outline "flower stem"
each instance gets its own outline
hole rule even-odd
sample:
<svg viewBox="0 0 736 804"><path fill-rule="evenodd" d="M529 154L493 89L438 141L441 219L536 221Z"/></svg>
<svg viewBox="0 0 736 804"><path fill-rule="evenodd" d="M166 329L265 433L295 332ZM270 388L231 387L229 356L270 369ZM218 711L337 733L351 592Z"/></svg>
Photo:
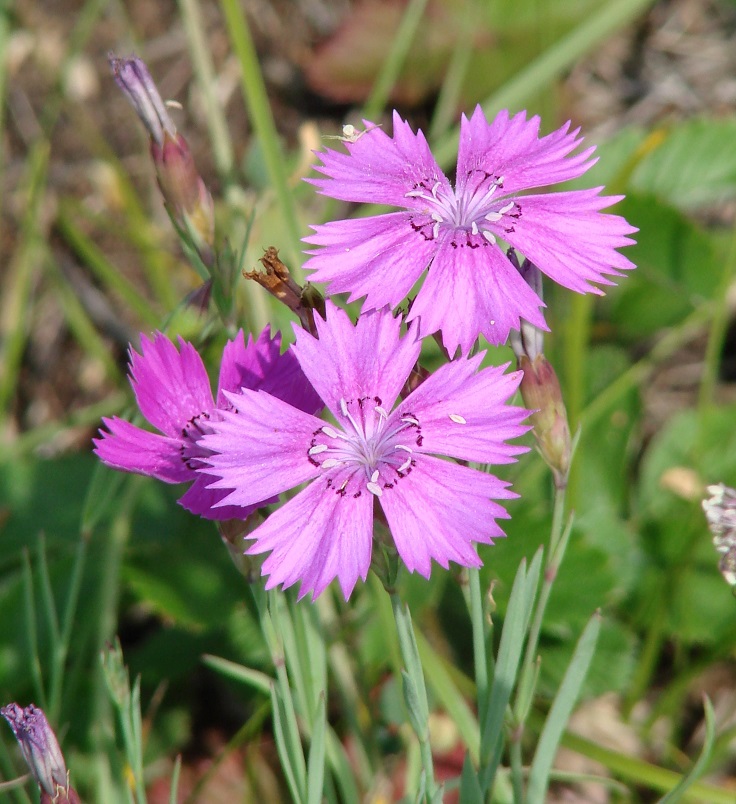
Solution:
<svg viewBox="0 0 736 804"><path fill-rule="evenodd" d="M484 619L484 610L480 579L480 571L476 568L470 568L468 572L469 582L469 605L471 622L474 662L475 677L477 692L478 709L481 723L484 722L488 700L488 667L486 643L486 631Z"/></svg>
<svg viewBox="0 0 736 804"><path fill-rule="evenodd" d="M393 592L390 596L402 657L405 667L402 676L404 696L411 724L418 738L425 781L426 801L432 801L435 795L436 788L428 725L429 709L422 667L410 613L407 605L402 603L397 593Z"/></svg>
<svg viewBox="0 0 736 804"><path fill-rule="evenodd" d="M555 492L552 526L541 589L536 605L530 629L518 685L514 712L519 731L519 741L530 708L537 676L536 653L547 604L550 597L554 582L564 557L571 529L571 522L565 527L564 522L566 491L565 486L557 486Z"/></svg>

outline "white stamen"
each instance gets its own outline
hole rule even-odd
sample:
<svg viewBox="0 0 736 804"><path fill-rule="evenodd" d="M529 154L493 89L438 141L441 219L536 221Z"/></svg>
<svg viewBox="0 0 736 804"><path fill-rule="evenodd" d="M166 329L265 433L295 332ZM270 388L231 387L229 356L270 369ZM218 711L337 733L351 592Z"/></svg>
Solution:
<svg viewBox="0 0 736 804"><path fill-rule="evenodd" d="M340 408L343 415L347 417L348 415L348 409L346 401L343 397L340 400Z"/></svg>
<svg viewBox="0 0 736 804"><path fill-rule="evenodd" d="M409 453L413 453L413 451L409 446L402 444L398 444L394 446L395 451L396 450L401 450L405 451Z"/></svg>
<svg viewBox="0 0 736 804"><path fill-rule="evenodd" d="M377 481L379 477L379 471L377 468L372 474L370 480L370 482L375 484Z"/></svg>
<svg viewBox="0 0 736 804"><path fill-rule="evenodd" d="M431 192L433 197L437 199L437 191L440 186L441 182L437 181L432 188Z"/></svg>
<svg viewBox="0 0 736 804"><path fill-rule="evenodd" d="M471 232L473 235L477 235L479 233L479 229L477 223L473 220L471 227Z"/></svg>
<svg viewBox="0 0 736 804"><path fill-rule="evenodd" d="M321 464L322 468L332 468L341 464L341 461L336 459L330 458L327 459Z"/></svg>
<svg viewBox="0 0 736 804"><path fill-rule="evenodd" d="M511 211L514 207L516 202L512 201L511 201L499 210L498 210L500 214L504 215Z"/></svg>
<svg viewBox="0 0 736 804"><path fill-rule="evenodd" d="M404 473L408 468L410 468L412 462L412 458L410 457L399 467L397 471L400 473Z"/></svg>
<svg viewBox="0 0 736 804"><path fill-rule="evenodd" d="M381 489L377 484L373 482L367 483L367 488L369 492L378 497L381 497L383 493Z"/></svg>
<svg viewBox="0 0 736 804"><path fill-rule="evenodd" d="M378 405L374 408L374 409L377 414L384 419L384 420L388 418L388 414L386 410L382 406Z"/></svg>
<svg viewBox="0 0 736 804"><path fill-rule="evenodd" d="M308 452L309 455L314 455L319 454L328 450L328 446L323 444L319 444L309 449Z"/></svg>
<svg viewBox="0 0 736 804"><path fill-rule="evenodd" d="M442 223L443 219L439 213L435 212L433 212L430 217L435 221L438 223Z"/></svg>
<svg viewBox="0 0 736 804"><path fill-rule="evenodd" d="M490 323L491 326L494 326L496 322L494 321L496 320L491 320Z"/></svg>
<svg viewBox="0 0 736 804"><path fill-rule="evenodd" d="M502 213L498 212L490 212L485 215L485 219L491 222L498 222L503 217Z"/></svg>
<svg viewBox="0 0 736 804"><path fill-rule="evenodd" d="M433 232L433 239L438 239L440 223L438 222L433 225L432 234Z"/></svg>
<svg viewBox="0 0 736 804"><path fill-rule="evenodd" d="M496 245L496 237L489 231L484 229L482 232L483 237L492 245Z"/></svg>
<svg viewBox="0 0 736 804"><path fill-rule="evenodd" d="M409 415L406 415L401 418L401 421L406 423L413 424L417 426L419 426L419 421L415 418Z"/></svg>
<svg viewBox="0 0 736 804"><path fill-rule="evenodd" d="M331 438L338 438L339 436L338 432L328 425L324 425L321 429L324 434Z"/></svg>
<svg viewBox="0 0 736 804"><path fill-rule="evenodd" d="M449 414L449 418L454 422L458 424L465 424L467 423L465 418L458 414Z"/></svg>
<svg viewBox="0 0 736 804"><path fill-rule="evenodd" d="M505 176L500 176L495 180L495 184L498 186L502 186L505 182Z"/></svg>

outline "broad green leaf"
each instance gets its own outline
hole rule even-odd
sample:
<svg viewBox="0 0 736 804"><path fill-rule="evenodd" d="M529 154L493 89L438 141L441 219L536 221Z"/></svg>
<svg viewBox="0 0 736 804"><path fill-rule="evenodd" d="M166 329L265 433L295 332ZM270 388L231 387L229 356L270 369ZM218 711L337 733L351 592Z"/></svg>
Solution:
<svg viewBox="0 0 736 804"><path fill-rule="evenodd" d="M635 340L654 335L662 328L676 324L705 300L711 299L720 281L724 264L720 250L712 237L669 203L650 195L632 194L616 209L640 230L633 236L637 244L625 249L626 256L638 267L619 282L619 287L610 293L610 300L605 306L613 323L626 338Z"/></svg>
<svg viewBox="0 0 736 804"><path fill-rule="evenodd" d="M724 202L736 197L736 151L733 146L736 136L736 119L708 119L700 118L677 123L662 131L662 143L647 155L634 170L630 184L635 190L654 195L674 206L686 210Z"/></svg>

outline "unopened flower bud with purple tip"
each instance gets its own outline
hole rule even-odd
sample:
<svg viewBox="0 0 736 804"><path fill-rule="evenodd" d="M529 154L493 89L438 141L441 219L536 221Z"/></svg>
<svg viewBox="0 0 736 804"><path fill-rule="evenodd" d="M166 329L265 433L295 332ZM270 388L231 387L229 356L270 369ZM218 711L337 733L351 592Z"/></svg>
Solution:
<svg viewBox="0 0 736 804"><path fill-rule="evenodd" d="M0 709L0 713L9 724L18 742L24 758L34 779L40 787L42 804L80 804L79 795L70 787L68 775L62 753L55 735L41 709L32 704L24 709L14 702Z"/></svg>
<svg viewBox="0 0 736 804"><path fill-rule="evenodd" d="M208 269L214 264L214 204L210 194L198 173L189 147L183 136L179 134L144 62L136 57L120 58L110 54L109 60L115 80L147 129L150 136L150 148L159 186L168 212L178 230L193 246Z"/></svg>
<svg viewBox="0 0 736 804"><path fill-rule="evenodd" d="M554 369L543 353L543 332L537 327L522 319L519 331L510 333L509 343L517 358L517 365L523 372L520 390L525 406L532 411L530 418L535 438L541 455L552 470L557 488L564 488L567 483L572 453L572 445L567 414L558 378ZM542 276L537 267L525 258L521 266L511 249L507 256L530 287L542 299Z"/></svg>
<svg viewBox="0 0 736 804"><path fill-rule="evenodd" d="M178 134L176 128L144 62L137 57L121 58L111 53L108 57L115 81L133 107L148 131L152 140L160 146L164 144L164 134L174 137Z"/></svg>

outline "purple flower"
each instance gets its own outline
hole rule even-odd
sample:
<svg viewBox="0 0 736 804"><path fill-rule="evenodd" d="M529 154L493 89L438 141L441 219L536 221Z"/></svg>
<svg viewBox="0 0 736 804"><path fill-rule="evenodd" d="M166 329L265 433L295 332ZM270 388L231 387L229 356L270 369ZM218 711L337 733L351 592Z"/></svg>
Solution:
<svg viewBox="0 0 736 804"><path fill-rule="evenodd" d="M490 498L515 498L505 483L492 475L443 459L447 457L482 463L509 463L525 448L504 443L528 430L521 423L528 411L503 404L519 385L520 373L504 375L504 367L479 369L483 353L442 366L405 399L394 405L419 356L420 344L415 327L400 338L400 322L387 309L365 313L354 327L346 314L327 301L327 321L315 318L319 340L299 329L293 350L304 372L330 410L335 423L327 423L265 393L245 390L240 394L227 394L236 412L225 412L202 443L213 452L204 471L220 478L211 487L232 490L219 504L244 506L312 481L247 537L255 542L248 553L271 552L262 567L270 588L301 583L300 595L318 596L334 578L338 578L346 600L359 578L365 580L371 562L374 504L378 502L398 552L408 569L429 577L432 558L446 568L450 560L466 566L481 565L473 541L488 544L504 533L494 520L508 517L504 509Z"/></svg>
<svg viewBox="0 0 736 804"><path fill-rule="evenodd" d="M12 730L33 778L41 789L41 802L57 802L57 804L79 804L79 798L75 790L70 787L68 775L62 753L55 735L41 709L32 704L24 709L14 702L0 708L0 714L6 719Z"/></svg>
<svg viewBox="0 0 736 804"><path fill-rule="evenodd" d="M328 177L310 180L326 195L352 202L368 202L401 207L403 211L313 226L315 233L305 241L322 247L304 265L314 271L311 280L329 283L330 293L350 292L350 300L366 296L365 309L393 308L409 293L425 270L429 269L410 310L409 320L418 319L422 337L440 330L450 356L459 346L466 355L480 333L492 344L504 344L511 329L519 329L521 318L547 330L541 311L542 301L520 276L504 252L503 242L515 248L557 283L578 292L603 293L591 283L613 284L607 277L635 266L615 250L634 241L625 236L637 230L619 216L599 213L622 196L599 196L601 188L541 194L522 194L529 190L579 177L594 164L592 147L570 157L582 141L577 130L569 132L569 123L547 136L539 137L540 118L501 111L490 125L478 106L470 119L462 116L455 188L436 163L422 132L414 133L395 111L393 139L366 120L366 134L345 144L348 154L329 149L318 155L322 162L316 169Z"/></svg>
<svg viewBox="0 0 736 804"><path fill-rule="evenodd" d="M196 471L208 453L201 445L201 437L229 404L225 394L245 388L264 390L301 410L313 413L321 409L322 403L304 375L291 351L280 355L280 334L272 339L267 327L255 342L250 336L246 347L242 331L224 347L218 384L217 399L213 399L209 377L200 356L191 344L179 338L179 350L164 334L156 333L153 340L141 335L142 355L130 349L130 379L141 414L162 433L149 432L117 417L102 419L109 431L100 430L101 437L94 440L96 453L103 462L116 469L152 476L168 483L194 482L178 502L193 513L211 519L243 519L268 498L256 498L247 506L230 505L214 507L227 495L207 488L209 479Z"/></svg>

